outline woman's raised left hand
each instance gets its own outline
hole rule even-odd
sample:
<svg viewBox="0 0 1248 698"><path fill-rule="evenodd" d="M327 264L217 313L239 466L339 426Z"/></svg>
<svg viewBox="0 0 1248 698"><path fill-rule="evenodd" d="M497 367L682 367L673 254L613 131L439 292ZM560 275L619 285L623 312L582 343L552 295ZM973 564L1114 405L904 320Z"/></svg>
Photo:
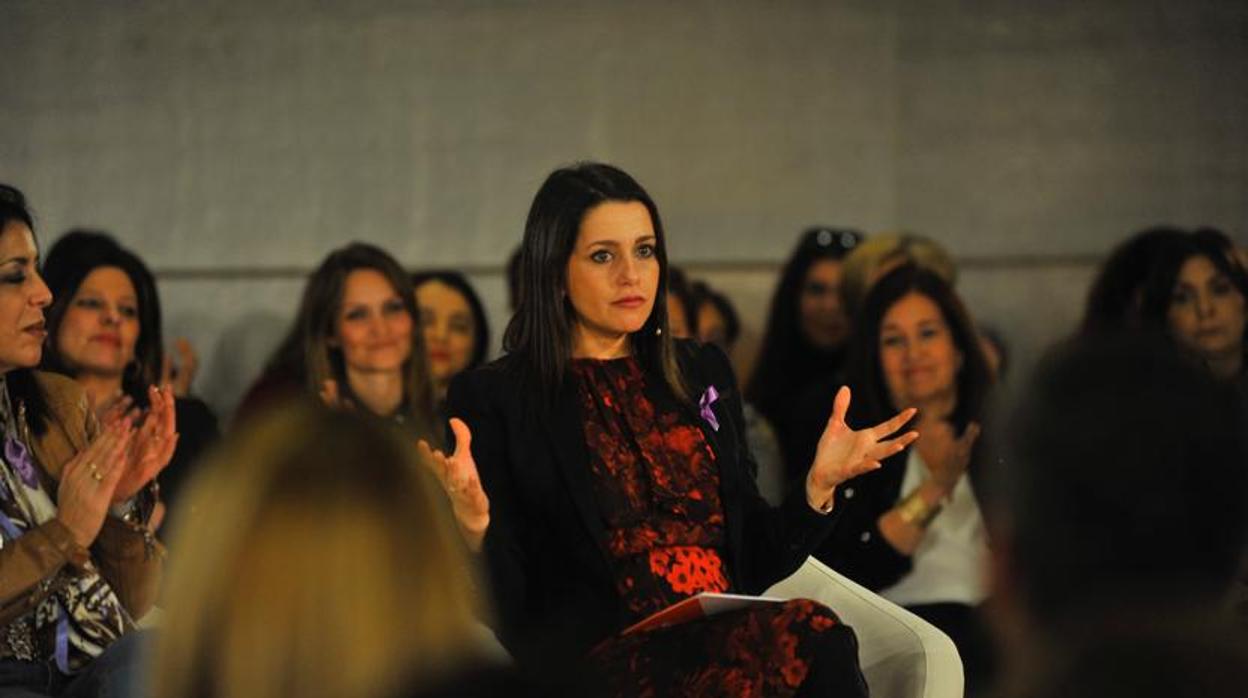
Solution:
<svg viewBox="0 0 1248 698"><path fill-rule="evenodd" d="M137 494L139 490L150 482L170 461L176 448L179 435L176 430L176 414L173 391L167 385L162 388L150 385L148 394L149 406L141 425L136 431L127 448L124 471L114 492L113 503L119 503L128 500Z"/></svg>
<svg viewBox="0 0 1248 698"><path fill-rule="evenodd" d="M850 429L845 420L851 400L850 388L842 386L834 399L833 411L819 440L814 459L806 480L807 502L818 511L828 511L836 486L858 475L879 468L883 460L901 451L919 437L918 432L912 430L894 438L888 439L914 417L916 410L909 407L892 418L874 426L858 430Z"/></svg>

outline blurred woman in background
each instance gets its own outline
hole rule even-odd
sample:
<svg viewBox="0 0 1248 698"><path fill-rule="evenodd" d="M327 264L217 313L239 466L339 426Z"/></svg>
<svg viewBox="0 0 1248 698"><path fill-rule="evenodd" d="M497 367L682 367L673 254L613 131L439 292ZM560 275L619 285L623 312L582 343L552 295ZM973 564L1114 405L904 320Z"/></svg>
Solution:
<svg viewBox="0 0 1248 698"><path fill-rule="evenodd" d="M172 534L183 554L174 561L164 602L165 622L157 641L152 674L154 696L282 698L287 696L382 697L438 681L484 655L474 579L442 493L418 461L412 441L370 419L330 411L309 402L298 402L267 413L248 425L215 456L188 493L193 506L174 517Z"/></svg>
<svg viewBox="0 0 1248 698"><path fill-rule="evenodd" d="M107 422L131 409L145 410L149 407L146 389L162 380L162 368L168 365L163 344L161 308L154 277L142 260L104 233L77 229L64 234L51 248L43 265L43 275L55 299L47 313L47 336L42 368L73 377L84 389L98 417ZM161 498L168 507L176 506L182 486L200 454L220 436L216 416L203 401L188 395L177 395L175 401L180 438L172 460L160 475Z"/></svg>
<svg viewBox="0 0 1248 698"><path fill-rule="evenodd" d="M466 278L460 272L449 270L435 270L412 275L435 399L441 406L451 380L460 373L483 364L488 354L490 337L488 323L481 300Z"/></svg>
<svg viewBox="0 0 1248 698"><path fill-rule="evenodd" d="M374 245L356 242L331 252L308 279L293 326L266 371L245 399L239 415L254 415L259 405L276 403L302 392L318 395L331 406L356 410L401 425L414 435L428 439L441 432L435 426L432 378L428 369L418 311L410 277L389 254Z"/></svg>
<svg viewBox="0 0 1248 698"><path fill-rule="evenodd" d="M1163 331L1183 350L1200 361L1219 379L1240 382L1248 391L1248 363L1245 359L1247 322L1248 276L1229 239L1216 229L1201 229L1172 239L1157 263L1149 281L1142 290L1141 312L1149 326Z"/></svg>

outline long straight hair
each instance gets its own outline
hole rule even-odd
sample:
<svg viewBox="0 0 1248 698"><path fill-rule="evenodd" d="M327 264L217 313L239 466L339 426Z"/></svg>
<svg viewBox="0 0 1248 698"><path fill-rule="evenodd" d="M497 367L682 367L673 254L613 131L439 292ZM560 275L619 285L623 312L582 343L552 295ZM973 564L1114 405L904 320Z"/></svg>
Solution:
<svg viewBox="0 0 1248 698"><path fill-rule="evenodd" d="M677 360L667 318L668 264L663 226L655 203L641 185L621 169L608 164L587 162L555 170L539 188L528 214L518 262L519 296L516 310L504 333L504 351L522 356L523 365L549 408L567 376L572 350L572 334L576 317L570 301L566 296L568 262L574 250L584 218L591 209L605 202L640 202L647 208L656 237L656 255L660 269L659 283L652 311L641 329L631 335L631 349L644 368L656 375L661 375L679 401L690 403L689 393Z"/></svg>
<svg viewBox="0 0 1248 698"><path fill-rule="evenodd" d="M330 253L309 279L304 291L295 327L302 346L307 389L313 396L320 392L326 379L335 380L344 399L353 399L341 350L333 346L331 341L336 334L336 322L342 306L347 277L355 270L370 269L383 275L389 282L411 318L410 355L403 366L404 394L403 417L414 432L423 437L436 440L439 433L434 424L432 383L427 363L419 317L410 278L397 261L382 249L366 243L355 242Z"/></svg>

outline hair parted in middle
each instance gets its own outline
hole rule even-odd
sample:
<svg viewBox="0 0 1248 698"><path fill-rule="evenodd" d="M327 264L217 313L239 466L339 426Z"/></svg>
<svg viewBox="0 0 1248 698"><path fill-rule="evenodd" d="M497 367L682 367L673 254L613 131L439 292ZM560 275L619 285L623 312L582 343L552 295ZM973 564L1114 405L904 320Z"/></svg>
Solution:
<svg viewBox="0 0 1248 698"><path fill-rule="evenodd" d="M319 394L326 380L334 379L343 398L355 401L347 379L345 364L341 350L332 345L337 332L336 324L343 302L347 278L354 270L368 269L376 271L386 278L402 302L411 319L411 353L404 365L404 401L401 408L405 422L417 435L440 442L434 422L433 393L431 378L427 365L419 314L410 277L393 257L379 247L361 242L353 242L330 253L311 276L305 287L296 321L296 328L302 345L308 392L313 395Z"/></svg>
<svg viewBox="0 0 1248 698"><path fill-rule="evenodd" d="M950 419L957 433L961 433L971 421L979 420L992 382L992 378L970 315L950 284L938 273L927 268L908 263L884 275L872 288L864 300L859 321L851 338L847 366L848 379L854 390L855 410L852 416L855 423L868 423L910 406L892 404L880 362L880 339L884 315L901 299L911 293L917 293L928 298L938 306L951 335L955 347L962 356L962 364L956 375L957 401Z"/></svg>
<svg viewBox="0 0 1248 698"><path fill-rule="evenodd" d="M161 308L153 274L138 256L123 247L107 232L75 228L61 236L46 255L41 273L53 296L53 303L47 311L47 331L42 366L44 370L75 376L75 368L67 364L57 344L65 313L82 283L95 269L114 266L125 274L134 288L136 296L139 330L134 349L134 358L123 374L122 389L138 406L146 407L148 387L159 383L164 355L161 324Z"/></svg>
<svg viewBox="0 0 1248 698"><path fill-rule="evenodd" d="M524 365L538 385L549 406L566 378L571 357L575 311L566 295L568 262L577 243L582 221L590 210L605 202L639 202L647 208L656 237L655 250L661 273L651 315L640 330L631 335L631 349L643 367L662 377L679 400L689 402L689 393L679 367L667 318L668 266L664 229L655 203L642 186L623 170L605 163L585 162L554 170L539 188L527 217L518 263L519 290L518 306L504 333L504 351L521 355Z"/></svg>

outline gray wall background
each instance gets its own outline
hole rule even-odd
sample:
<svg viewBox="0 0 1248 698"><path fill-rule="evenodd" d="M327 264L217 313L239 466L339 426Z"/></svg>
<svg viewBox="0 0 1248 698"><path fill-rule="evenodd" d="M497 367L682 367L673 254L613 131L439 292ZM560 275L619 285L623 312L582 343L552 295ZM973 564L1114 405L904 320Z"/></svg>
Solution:
<svg viewBox="0 0 1248 698"><path fill-rule="evenodd" d="M1023 370L1044 346L1070 329L1098 259L1130 230L1161 222L1220 225L1243 243L1248 213L1248 5L1240 1L1013 2L896 0L831 2L478 2L163 0L0 0L0 180L22 186L38 209L44 245L73 224L105 227L146 258L158 273L169 335L192 337L204 360L197 389L226 415L288 323L306 272L330 249L354 238L380 243L408 265L466 268L485 296L497 336L506 317L501 267L520 234L530 197L551 168L582 158L606 159L631 171L656 197L670 231L672 259L727 290L740 307L748 331L737 361L749 365L777 269L803 226L819 221L876 231L905 228L942 240L962 262L961 291L981 320L1005 330Z"/></svg>

